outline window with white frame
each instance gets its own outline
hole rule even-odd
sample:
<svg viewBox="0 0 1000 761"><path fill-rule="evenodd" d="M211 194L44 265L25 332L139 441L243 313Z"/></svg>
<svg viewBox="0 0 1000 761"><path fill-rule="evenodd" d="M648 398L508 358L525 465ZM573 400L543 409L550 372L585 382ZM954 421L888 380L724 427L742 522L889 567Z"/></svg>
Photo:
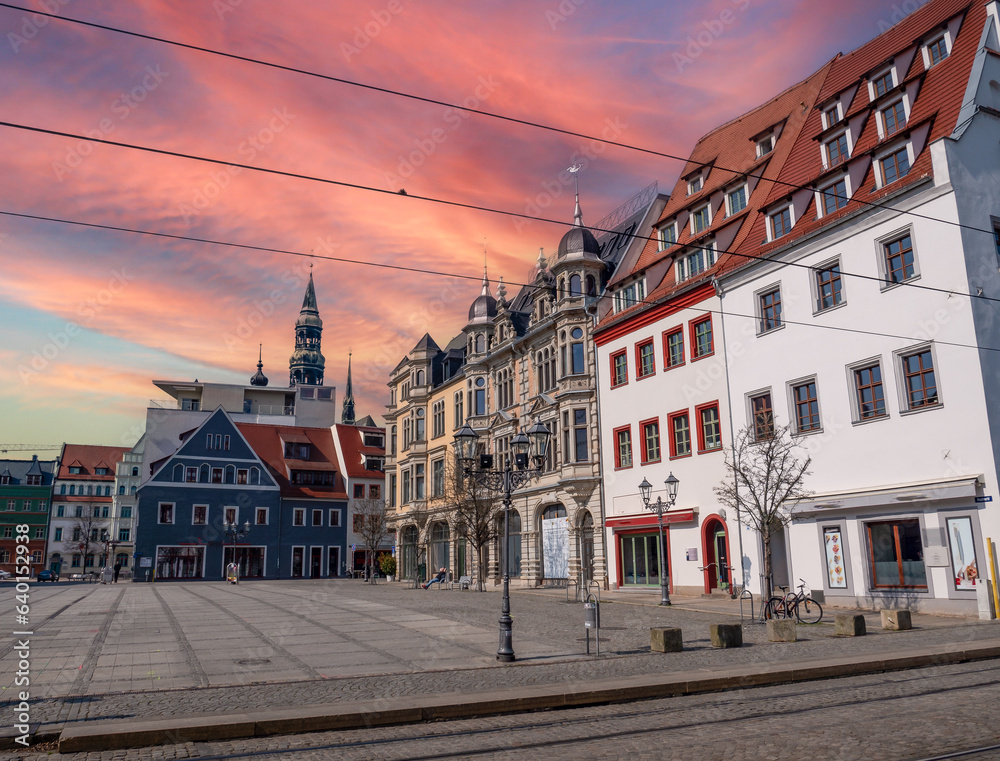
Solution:
<svg viewBox="0 0 1000 761"><path fill-rule="evenodd" d="M925 68L929 69L946 59L950 55L951 49L951 34L947 31L933 38L922 47L922 52Z"/></svg>
<svg viewBox="0 0 1000 761"><path fill-rule="evenodd" d="M645 284L644 279L640 279L616 291L614 297L615 311L620 312L642 302L645 298Z"/></svg>
<svg viewBox="0 0 1000 761"><path fill-rule="evenodd" d="M825 187L820 192L822 214L826 216L846 206L849 199L849 194L847 184L848 179L846 176Z"/></svg>
<svg viewBox="0 0 1000 761"><path fill-rule="evenodd" d="M676 222L671 222L671 223L659 229L658 234L660 249L665 249L677 242L677 227Z"/></svg>
<svg viewBox="0 0 1000 761"><path fill-rule="evenodd" d="M759 159L773 151L775 144L775 136L771 134L756 141L756 154Z"/></svg>
<svg viewBox="0 0 1000 761"><path fill-rule="evenodd" d="M697 234L703 231L709 227L711 223L711 218L710 205L706 205L694 210L691 214L691 224L692 234Z"/></svg>
<svg viewBox="0 0 1000 761"><path fill-rule="evenodd" d="M699 175L688 180L687 186L688 190L687 194L692 195L700 191L703 187L703 177Z"/></svg>
<svg viewBox="0 0 1000 761"><path fill-rule="evenodd" d="M884 95L895 87L894 69L891 67L881 71L871 77L868 84L870 99L873 101Z"/></svg>
<svg viewBox="0 0 1000 761"><path fill-rule="evenodd" d="M676 263L676 281L681 282L689 279L712 267L716 261L716 252L714 244L698 250L691 253L677 258Z"/></svg>
<svg viewBox="0 0 1000 761"><path fill-rule="evenodd" d="M775 240L787 234L793 226L793 222L791 206L787 206L770 214L768 218L768 225L771 236L771 240Z"/></svg>
<svg viewBox="0 0 1000 761"><path fill-rule="evenodd" d="M822 114L823 128L828 129L840 122L842 116L839 102L836 102L823 109Z"/></svg>
<svg viewBox="0 0 1000 761"><path fill-rule="evenodd" d="M727 216L733 215L743 210L747 205L747 185L743 184L727 192L726 197Z"/></svg>
<svg viewBox="0 0 1000 761"><path fill-rule="evenodd" d="M937 377L935 357L932 344L926 344L921 346L894 352L901 396L901 410L905 412L914 412L939 406L941 402Z"/></svg>
<svg viewBox="0 0 1000 761"><path fill-rule="evenodd" d="M889 152L877 158L876 162L878 167L877 177L880 182L880 187L886 186L909 174L911 164L908 144L901 147L895 147Z"/></svg>
<svg viewBox="0 0 1000 761"><path fill-rule="evenodd" d="M338 509L331 509L328 511L329 517L329 527L339 527L341 524L341 511Z"/></svg>
<svg viewBox="0 0 1000 761"><path fill-rule="evenodd" d="M849 143L846 131L833 137L824 143L824 156L827 167L834 167L846 161L849 157Z"/></svg>

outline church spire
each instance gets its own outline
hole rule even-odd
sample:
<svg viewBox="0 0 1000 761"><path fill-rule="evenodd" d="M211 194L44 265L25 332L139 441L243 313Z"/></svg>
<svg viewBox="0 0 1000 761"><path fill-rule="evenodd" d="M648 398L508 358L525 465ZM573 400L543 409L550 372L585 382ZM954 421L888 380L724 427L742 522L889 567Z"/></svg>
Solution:
<svg viewBox="0 0 1000 761"><path fill-rule="evenodd" d="M304 297L300 315L295 324L295 349L290 358L290 385L323 385L325 362L321 349L321 337L323 324L318 309L312 272L311 270Z"/></svg>
<svg viewBox="0 0 1000 761"><path fill-rule="evenodd" d="M342 424L349 425L353 425L356 423L355 414L355 404L353 395L351 369L351 359L352 353L349 351L349 359L347 375L346 389L342 409Z"/></svg>

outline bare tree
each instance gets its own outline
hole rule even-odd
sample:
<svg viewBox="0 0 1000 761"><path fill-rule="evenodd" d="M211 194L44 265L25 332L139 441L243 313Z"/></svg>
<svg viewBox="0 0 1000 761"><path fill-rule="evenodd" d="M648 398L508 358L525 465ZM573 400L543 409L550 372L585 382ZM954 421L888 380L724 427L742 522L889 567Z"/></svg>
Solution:
<svg viewBox="0 0 1000 761"><path fill-rule="evenodd" d="M92 510L88 507L81 515L77 516L68 528L68 535L64 539L63 544L66 550L72 553L80 552L82 556L82 571L86 572L88 555L103 548L108 538L110 522L93 514ZM99 567L95 560L94 566Z"/></svg>
<svg viewBox="0 0 1000 761"><path fill-rule="evenodd" d="M354 507L355 515L362 516L356 531L360 536L366 551L366 565L367 577L372 584L375 580L375 572L376 554L381 547L389 532L389 523L385 500L376 498L363 498L354 500Z"/></svg>
<svg viewBox="0 0 1000 761"><path fill-rule="evenodd" d="M768 416L752 428L744 428L737 433L732 447L726 451L726 481L713 489L719 501L734 510L743 524L759 533L763 547L763 568L766 587L764 591L766 600L770 596L773 584L771 542L774 532L783 530L790 518L788 508L791 503L811 494L802 487L812 458L800 459L797 452L798 446L789 427L778 425Z"/></svg>
<svg viewBox="0 0 1000 761"><path fill-rule="evenodd" d="M476 588L479 592L485 589L488 547L497 536L498 518L502 510L502 503L496 494L473 480L465 477L463 469L455 457L448 457L446 463L446 483L445 498L453 511L456 534L465 537L474 550L477 570L476 577Z"/></svg>

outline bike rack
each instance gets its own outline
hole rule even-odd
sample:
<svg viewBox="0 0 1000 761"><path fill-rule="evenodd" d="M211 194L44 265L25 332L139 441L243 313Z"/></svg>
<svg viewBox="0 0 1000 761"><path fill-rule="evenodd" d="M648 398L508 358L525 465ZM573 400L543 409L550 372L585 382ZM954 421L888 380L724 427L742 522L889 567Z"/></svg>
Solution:
<svg viewBox="0 0 1000 761"><path fill-rule="evenodd" d="M753 594L747 589L743 587L739 595L741 624L744 622L744 601L745 599L749 600L750 611L749 612L749 619L751 623L755 623L756 621L754 614Z"/></svg>

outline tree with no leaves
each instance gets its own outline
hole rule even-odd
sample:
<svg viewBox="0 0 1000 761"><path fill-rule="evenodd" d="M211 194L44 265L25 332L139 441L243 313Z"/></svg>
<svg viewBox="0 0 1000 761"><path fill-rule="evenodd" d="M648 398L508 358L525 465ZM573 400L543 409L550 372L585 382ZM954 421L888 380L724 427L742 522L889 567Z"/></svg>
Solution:
<svg viewBox="0 0 1000 761"><path fill-rule="evenodd" d="M485 589L488 548L498 534L498 516L502 515L502 507L500 499L492 492L472 479L464 477L464 472L457 458L449 456L446 462L446 482L445 499L450 505L453 512L456 535L464 536L473 547L476 560L476 588L479 592Z"/></svg>
<svg viewBox="0 0 1000 761"><path fill-rule="evenodd" d="M776 425L769 415L766 419L757 420L755 427L742 429L737 433L732 447L725 452L727 479L713 490L720 502L736 511L739 521L760 534L763 550L763 568L765 581L764 600L770 598L772 587L772 563L771 542L774 532L783 530L790 520L788 511L790 504L811 494L803 486L812 459L807 457L802 461L797 452L798 446L789 427Z"/></svg>
<svg viewBox="0 0 1000 761"><path fill-rule="evenodd" d="M110 522L106 519L100 518L94 515L92 509L88 506L81 515L76 517L69 528L69 536L64 539L63 546L71 553L79 552L82 556L82 571L86 572L88 567L87 562L88 555L95 554L103 548L107 539ZM99 567L95 559L94 567Z"/></svg>
<svg viewBox="0 0 1000 761"><path fill-rule="evenodd" d="M376 554L388 535L389 529L389 523L385 500L378 498L360 498L354 500L354 514L362 517L355 531L362 538L362 543L366 550L366 575L370 583L375 583L375 570Z"/></svg>

